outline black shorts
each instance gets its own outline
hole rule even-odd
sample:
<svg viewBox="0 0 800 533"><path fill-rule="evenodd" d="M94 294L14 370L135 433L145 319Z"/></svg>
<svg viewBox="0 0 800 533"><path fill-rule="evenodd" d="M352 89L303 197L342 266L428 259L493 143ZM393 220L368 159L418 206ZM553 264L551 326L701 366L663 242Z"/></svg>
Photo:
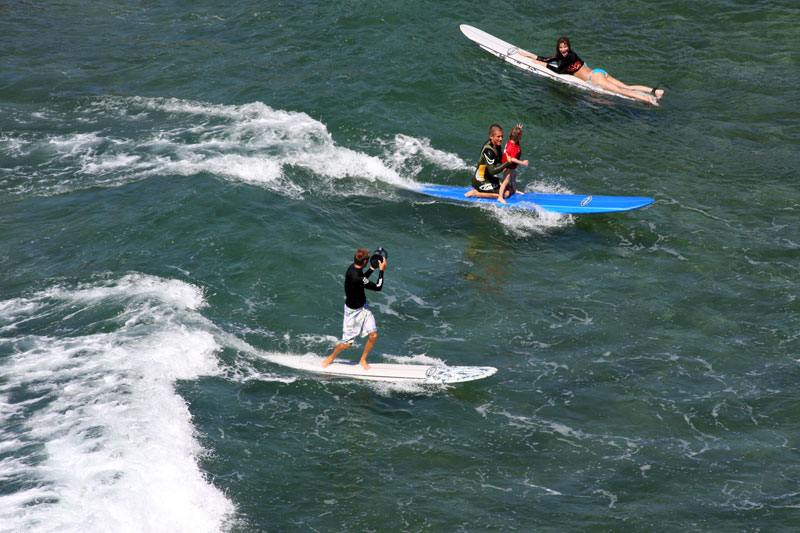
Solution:
<svg viewBox="0 0 800 533"><path fill-rule="evenodd" d="M472 181L472 185L474 189L480 192L487 193L492 193L496 194L499 193L500 186L500 182L497 178L491 177L485 180L481 181L473 177Z"/></svg>

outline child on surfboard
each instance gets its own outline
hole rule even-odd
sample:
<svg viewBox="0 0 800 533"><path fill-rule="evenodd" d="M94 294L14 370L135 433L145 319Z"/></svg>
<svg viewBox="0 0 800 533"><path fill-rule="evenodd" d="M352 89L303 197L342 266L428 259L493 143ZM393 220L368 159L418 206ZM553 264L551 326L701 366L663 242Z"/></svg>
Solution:
<svg viewBox="0 0 800 533"><path fill-rule="evenodd" d="M464 196L468 197L489 198L500 199L501 182L496 175L515 162L513 161L501 162L502 156L501 148L503 139L503 130L497 123L489 127L489 139L484 143L476 170L472 180L473 189L469 190ZM510 191L502 191L505 198L511 195ZM527 161L523 162L517 160L516 162L527 165Z"/></svg>
<svg viewBox="0 0 800 533"><path fill-rule="evenodd" d="M604 69L591 69L571 48L570 40L566 37L560 37L557 42L556 54L548 57L539 56L522 50L517 50L517 54L530 58L536 63L560 74L570 74L582 80L607 90L658 106L658 101L664 93L663 89L656 89L641 85L627 85L610 75Z"/></svg>
<svg viewBox="0 0 800 533"><path fill-rule="evenodd" d="M521 148L520 144L522 136L523 128L522 124L517 124L511 130L509 136L509 140L505 147L502 159L502 163L511 162L503 171L504 178L498 192L498 202L505 204L506 198L518 193L523 196L524 193L517 190L516 181L516 170L518 163L528 167L529 160L520 160L521 152ZM506 197L505 191L510 192Z"/></svg>

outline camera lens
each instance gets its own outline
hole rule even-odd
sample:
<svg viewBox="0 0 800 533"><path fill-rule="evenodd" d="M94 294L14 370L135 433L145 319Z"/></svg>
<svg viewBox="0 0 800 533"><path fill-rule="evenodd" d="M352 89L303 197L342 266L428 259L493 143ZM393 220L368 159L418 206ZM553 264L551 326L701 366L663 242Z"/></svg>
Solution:
<svg viewBox="0 0 800 533"><path fill-rule="evenodd" d="M373 253L370 260L370 264L373 269L377 269L380 265L381 259L388 259L388 252L384 249L382 247L378 247Z"/></svg>

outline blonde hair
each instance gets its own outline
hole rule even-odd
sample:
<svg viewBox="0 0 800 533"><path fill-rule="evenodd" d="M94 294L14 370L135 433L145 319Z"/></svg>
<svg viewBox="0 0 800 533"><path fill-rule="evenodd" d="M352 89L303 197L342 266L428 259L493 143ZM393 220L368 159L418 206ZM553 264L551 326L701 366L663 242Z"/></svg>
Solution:
<svg viewBox="0 0 800 533"><path fill-rule="evenodd" d="M515 144L519 144L520 138L521 140L523 130L522 125L518 124L511 128L509 135L509 139L515 143Z"/></svg>

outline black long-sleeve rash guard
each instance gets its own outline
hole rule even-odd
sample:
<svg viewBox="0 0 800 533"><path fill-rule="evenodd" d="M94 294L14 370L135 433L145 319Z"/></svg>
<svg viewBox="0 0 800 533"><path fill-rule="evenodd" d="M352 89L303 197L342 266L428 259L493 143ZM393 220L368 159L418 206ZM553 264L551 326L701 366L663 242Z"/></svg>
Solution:
<svg viewBox="0 0 800 533"><path fill-rule="evenodd" d="M379 276L377 282L373 282L368 279L374 270L370 268L365 275L361 268L357 268L355 264L351 264L346 273L344 286L346 297L345 305L351 309L358 309L364 306L366 303L365 289L376 291L382 291L384 271L379 270Z"/></svg>
<svg viewBox="0 0 800 533"><path fill-rule="evenodd" d="M547 68L561 74L575 74L584 64L584 62L574 51L570 50L566 56L562 56L559 54L555 54L549 57L537 56L539 61L547 63Z"/></svg>

